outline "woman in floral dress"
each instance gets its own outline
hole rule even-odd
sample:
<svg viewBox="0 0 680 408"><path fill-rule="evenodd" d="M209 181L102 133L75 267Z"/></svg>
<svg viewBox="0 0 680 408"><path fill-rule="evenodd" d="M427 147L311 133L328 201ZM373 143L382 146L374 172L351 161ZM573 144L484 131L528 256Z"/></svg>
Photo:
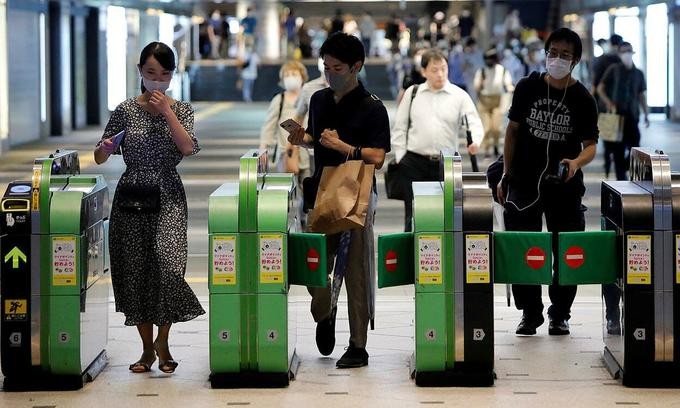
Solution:
<svg viewBox="0 0 680 408"><path fill-rule="evenodd" d="M98 164L105 162L111 154L122 154L127 168L119 180L113 200L110 218L110 237L111 271L116 310L125 314L125 325L136 325L144 347L140 359L128 368L135 373L148 372L158 356L158 367L162 372L173 373L177 365L169 351L168 340L170 328L173 323L187 321L205 313L197 298L184 279L187 259L187 204L185 192L176 167L184 157L197 153L200 149L193 132L194 113L190 103L174 100L165 94L176 66L173 51L164 43L152 42L142 50L138 67L142 78L142 94L128 99L116 107L94 152L95 159ZM153 338L153 325L159 326L157 336ZM126 131L123 138L112 138L122 131ZM138 203L137 207L129 206L131 200ZM138 193L130 196L130 191Z"/></svg>

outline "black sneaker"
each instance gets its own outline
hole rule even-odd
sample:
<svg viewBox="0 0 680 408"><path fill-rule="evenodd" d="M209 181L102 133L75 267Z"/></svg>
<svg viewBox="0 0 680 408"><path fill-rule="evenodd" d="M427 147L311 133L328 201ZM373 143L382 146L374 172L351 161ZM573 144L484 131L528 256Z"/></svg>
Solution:
<svg viewBox="0 0 680 408"><path fill-rule="evenodd" d="M519 324L516 330L516 334L521 335L532 335L536 334L536 329L544 323L544 319L542 315L532 316L523 313L522 319Z"/></svg>
<svg viewBox="0 0 680 408"><path fill-rule="evenodd" d="M335 346L335 327L337 307L333 308L329 317L317 323L316 332L316 343L319 351L322 355L327 356L331 354Z"/></svg>
<svg viewBox="0 0 680 408"><path fill-rule="evenodd" d="M342 357L337 361L336 366L338 368L356 368L368 365L368 358L369 356L365 349L366 348L359 348L355 347L351 342Z"/></svg>
<svg viewBox="0 0 680 408"><path fill-rule="evenodd" d="M611 335L621 335L621 329L620 322L617 318L616 320L607 320L606 326L607 330L607 333Z"/></svg>
<svg viewBox="0 0 680 408"><path fill-rule="evenodd" d="M570 334L568 321L565 319L552 319L551 317L549 324L549 335L566 335Z"/></svg>

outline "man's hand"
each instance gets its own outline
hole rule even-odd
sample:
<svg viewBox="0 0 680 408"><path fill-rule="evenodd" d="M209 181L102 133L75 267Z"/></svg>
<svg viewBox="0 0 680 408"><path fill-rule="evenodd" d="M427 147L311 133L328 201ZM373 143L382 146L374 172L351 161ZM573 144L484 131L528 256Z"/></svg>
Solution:
<svg viewBox="0 0 680 408"><path fill-rule="evenodd" d="M288 142L294 145L298 146L304 144L305 130L303 127L298 127L291 131L288 137Z"/></svg>
<svg viewBox="0 0 680 408"><path fill-rule="evenodd" d="M568 165L568 174L566 180L565 178L565 182L568 181L574 176L576 172L580 167L577 161L568 159L564 159L560 162Z"/></svg>
<svg viewBox="0 0 680 408"><path fill-rule="evenodd" d="M337 131L329 129L325 129L321 134L320 143L323 146L330 149L342 152L347 152L347 144L340 139Z"/></svg>
<svg viewBox="0 0 680 408"><path fill-rule="evenodd" d="M469 154L471 155L475 155L478 153L479 149L479 146L475 143L471 143L467 148Z"/></svg>
<svg viewBox="0 0 680 408"><path fill-rule="evenodd" d="M644 118L644 123L646 128L649 128L650 124L649 120L648 115L645 115Z"/></svg>

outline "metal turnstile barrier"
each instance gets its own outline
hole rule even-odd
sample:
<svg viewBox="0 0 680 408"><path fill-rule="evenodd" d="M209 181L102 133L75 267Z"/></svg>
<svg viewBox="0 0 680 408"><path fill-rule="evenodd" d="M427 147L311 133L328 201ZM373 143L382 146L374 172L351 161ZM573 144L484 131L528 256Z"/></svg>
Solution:
<svg viewBox="0 0 680 408"><path fill-rule="evenodd" d="M0 278L2 313L1 330L2 334L1 348L5 390L44 390L81 388L84 382L93 380L107 363L106 351L108 328L108 221L109 205L107 184L102 175L80 175L78 155L75 151L58 152L34 161L32 181L17 181L10 183L0 203L2 214L0 226Z"/></svg>
<svg viewBox="0 0 680 408"><path fill-rule="evenodd" d="M603 181L602 186L602 228L615 232L618 250L621 255L617 268L617 278L615 284L604 288L605 319L614 320L603 328L605 363L614 377L621 378L625 386L680 386L680 353L677 335L680 322L680 256L680 174L671 173L669 157L662 152L644 148L634 148L631 153L630 181Z"/></svg>
<svg viewBox="0 0 680 408"><path fill-rule="evenodd" d="M299 361L295 351L297 327L294 306L288 298L290 284L324 288L328 282L325 234L301 233L296 198L297 188L293 174L268 173L266 151L250 150L240 160L239 183L224 183L209 197L209 283L210 299L209 332L211 383L213 388L260 387L284 387L295 377Z"/></svg>

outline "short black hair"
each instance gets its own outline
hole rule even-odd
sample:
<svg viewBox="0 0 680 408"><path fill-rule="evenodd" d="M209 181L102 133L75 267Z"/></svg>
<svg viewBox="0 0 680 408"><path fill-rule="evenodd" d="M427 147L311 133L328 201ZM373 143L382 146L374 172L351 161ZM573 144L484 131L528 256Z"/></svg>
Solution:
<svg viewBox="0 0 680 408"><path fill-rule="evenodd" d="M359 61L363 64L365 60L365 51L362 43L357 37L341 32L336 32L328 37L321 47L320 52L322 59L325 55L329 55L351 66Z"/></svg>
<svg viewBox="0 0 680 408"><path fill-rule="evenodd" d="M167 45L161 42L150 42L140 53L139 65L140 69L152 55L156 59L163 68L169 71L174 71L176 67L175 55L172 49ZM142 81L141 90L143 94L146 90Z"/></svg>
<svg viewBox="0 0 680 408"><path fill-rule="evenodd" d="M580 61L582 54L582 43L580 38L577 33L565 27L561 27L551 33L545 43L545 49L546 53L549 50L552 43L562 41L573 45L574 49L574 61Z"/></svg>
<svg viewBox="0 0 680 408"><path fill-rule="evenodd" d="M611 45L615 46L619 46L622 44L623 40L622 36L621 36L617 34L612 34L610 37L609 41Z"/></svg>
<svg viewBox="0 0 680 408"><path fill-rule="evenodd" d="M423 69L427 67L432 60L442 60L446 63L448 63L447 57L443 52L438 49L431 48L424 51L421 57L421 66Z"/></svg>

